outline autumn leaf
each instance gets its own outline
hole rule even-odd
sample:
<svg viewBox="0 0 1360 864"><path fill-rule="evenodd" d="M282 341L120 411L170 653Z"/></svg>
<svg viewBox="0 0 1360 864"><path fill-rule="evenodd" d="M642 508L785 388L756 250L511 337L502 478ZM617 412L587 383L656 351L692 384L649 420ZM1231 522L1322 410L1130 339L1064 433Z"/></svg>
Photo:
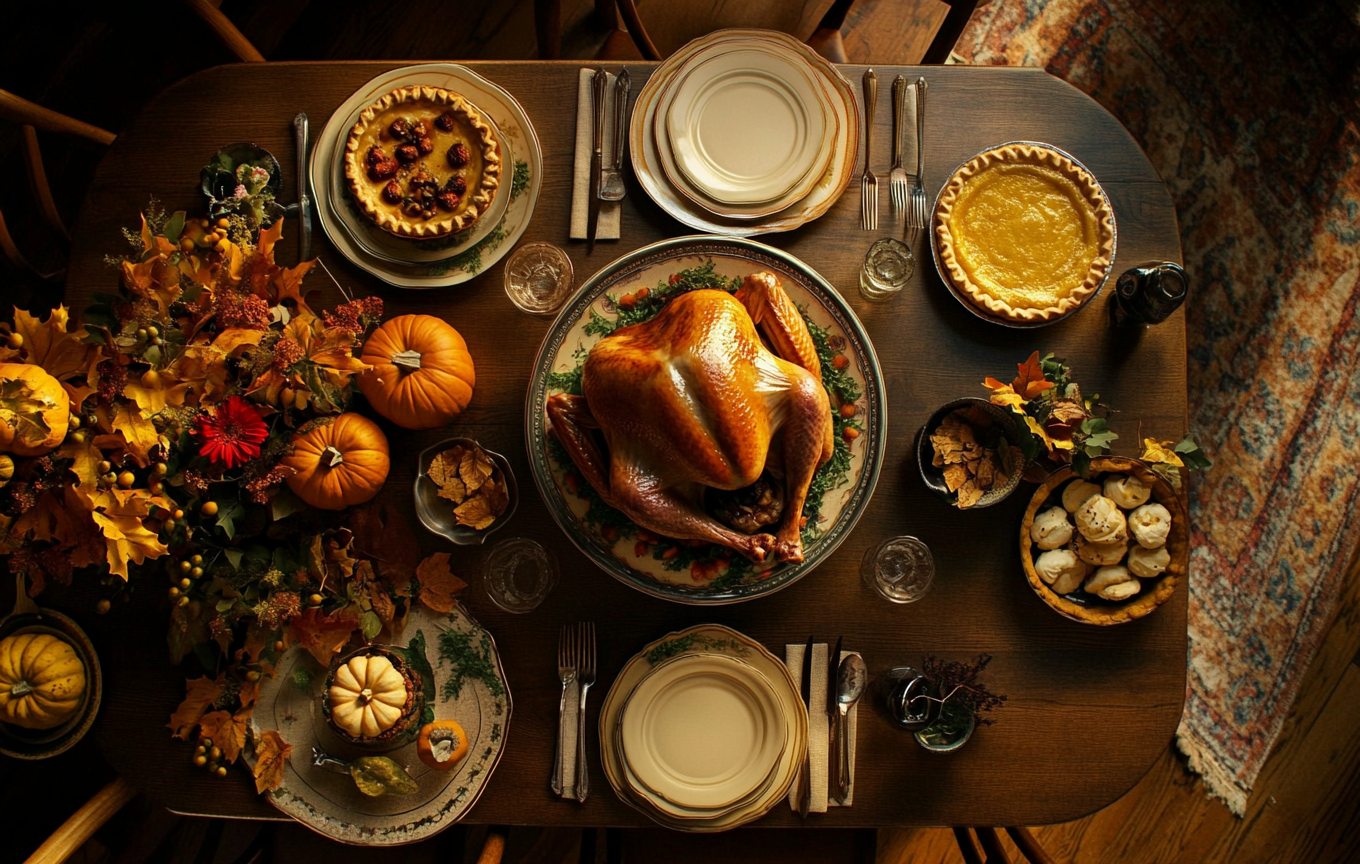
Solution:
<svg viewBox="0 0 1360 864"><path fill-rule="evenodd" d="M420 583L419 601L431 609L444 614L451 613L457 605L456 594L466 587L465 582L451 572L449 565L450 554L442 552L433 554L422 561L416 569L416 575Z"/></svg>
<svg viewBox="0 0 1360 864"><path fill-rule="evenodd" d="M326 616L319 608L308 608L288 625L296 642L307 650L323 666L328 665L333 656L348 642L352 633L359 625L359 617L351 606Z"/></svg>
<svg viewBox="0 0 1360 864"><path fill-rule="evenodd" d="M53 310L45 322L16 307L14 311L14 331L23 337L29 363L40 367L58 379L78 373L88 373L96 348L92 345L83 341L88 334L83 325L68 333L69 311L64 305Z"/></svg>
<svg viewBox="0 0 1360 864"><path fill-rule="evenodd" d="M139 565L149 558L153 559L165 554L169 550L160 540L158 535L145 527L141 519L148 514L153 501L161 502L166 499L154 499L144 490L117 490L110 494L102 494L94 499L97 509L90 514L103 533L107 546L106 557L112 574L120 576L126 581L128 577L127 565L130 560Z"/></svg>
<svg viewBox="0 0 1360 864"><path fill-rule="evenodd" d="M26 381L19 378L9 379L0 379L0 422L6 423L14 430L13 438L31 445L44 441L51 431L44 414L55 405L51 398L44 396L36 396Z"/></svg>
<svg viewBox="0 0 1360 864"><path fill-rule="evenodd" d="M232 328L223 331L213 340L212 347L226 355L230 356L244 347L255 347L267 331L255 330L240 328Z"/></svg>
<svg viewBox="0 0 1360 864"><path fill-rule="evenodd" d="M1000 406L1021 409L1027 401L1014 391L1011 385L1005 384L991 377L987 377L983 384L992 390L990 398L991 403Z"/></svg>
<svg viewBox="0 0 1360 864"><path fill-rule="evenodd" d="M266 730L253 742L257 760L253 770L257 792L260 793L277 788L282 784L285 768L292 749L274 730Z"/></svg>
<svg viewBox="0 0 1360 864"><path fill-rule="evenodd" d="M204 677L186 681L186 696L170 719L167 728L171 729L173 738L187 741L187 736L200 721L214 701L222 694L225 680L220 676L215 680Z"/></svg>
<svg viewBox="0 0 1360 864"><path fill-rule="evenodd" d="M350 525L354 535L352 546L357 554L375 561L378 573L390 584L396 596L409 596L409 578L418 565L419 544L410 524L399 510L383 502L350 509Z"/></svg>
<svg viewBox="0 0 1360 864"><path fill-rule="evenodd" d="M215 746L221 748L223 757L227 763L234 763L245 745L247 726L246 718L223 710L217 710L203 715L200 720L200 739L210 738Z"/></svg>
<svg viewBox="0 0 1360 864"><path fill-rule="evenodd" d="M1053 387L1053 383L1045 379L1039 353L1036 349L1024 363L1017 364L1018 374L1012 384L1012 390L1022 398L1027 400L1035 398L1047 390Z"/></svg>
<svg viewBox="0 0 1360 864"><path fill-rule="evenodd" d="M158 445L159 438L154 424L139 411L135 411L124 405L112 422L113 428L123 436L128 454L143 468L149 465L149 451Z"/></svg>

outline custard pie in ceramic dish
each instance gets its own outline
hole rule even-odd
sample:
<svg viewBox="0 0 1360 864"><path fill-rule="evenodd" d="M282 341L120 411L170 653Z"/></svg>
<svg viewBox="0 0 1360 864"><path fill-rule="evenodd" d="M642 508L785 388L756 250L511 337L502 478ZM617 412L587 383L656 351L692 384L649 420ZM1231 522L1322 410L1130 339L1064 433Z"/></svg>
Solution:
<svg viewBox="0 0 1360 864"><path fill-rule="evenodd" d="M1112 267L1116 238L1113 210L1098 182L1084 167L1062 151L1043 145L1020 142L991 147L960 166L947 181L938 196L932 227L941 274L961 297L987 316L1022 325L1048 324L1077 310L1100 290Z"/></svg>
<svg viewBox="0 0 1360 864"><path fill-rule="evenodd" d="M502 168L501 150L495 128L472 104L456 93L436 87L416 86L394 89L363 110L348 136L343 160L348 189L367 218L394 235L415 239L427 239L452 234L470 227L489 210L499 188Z"/></svg>

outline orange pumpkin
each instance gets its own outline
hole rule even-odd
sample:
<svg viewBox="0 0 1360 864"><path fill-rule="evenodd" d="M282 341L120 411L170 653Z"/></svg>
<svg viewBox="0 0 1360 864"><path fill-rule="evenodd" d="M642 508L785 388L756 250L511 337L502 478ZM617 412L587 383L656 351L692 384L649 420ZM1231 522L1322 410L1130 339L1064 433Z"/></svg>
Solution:
<svg viewBox="0 0 1360 864"><path fill-rule="evenodd" d="M59 381L38 366L19 363L0 364L0 452L30 457L44 455L60 445L67 433L70 413L70 399Z"/></svg>
<svg viewBox="0 0 1360 864"><path fill-rule="evenodd" d="M441 319L426 315L403 315L385 322L365 341L361 360L373 368L358 375L358 384L365 397L377 412L403 428L417 430L444 426L465 409L472 397L475 380L474 366L465 341L458 331Z"/></svg>
<svg viewBox="0 0 1360 864"><path fill-rule="evenodd" d="M378 492L386 480L390 465L387 439L376 423L358 414L346 413L338 416L329 425L319 425L307 432L292 437L292 452L279 462L295 472L285 479L289 488L308 504L321 509L336 510L370 501Z"/></svg>

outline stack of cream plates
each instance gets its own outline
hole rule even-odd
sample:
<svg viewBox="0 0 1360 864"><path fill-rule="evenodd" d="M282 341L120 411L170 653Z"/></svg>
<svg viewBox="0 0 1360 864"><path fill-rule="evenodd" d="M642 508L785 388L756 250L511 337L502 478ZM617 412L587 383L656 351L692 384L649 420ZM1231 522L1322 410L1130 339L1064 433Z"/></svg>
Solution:
<svg viewBox="0 0 1360 864"><path fill-rule="evenodd" d="M680 830L702 832L726 830L759 818L786 796L803 762L807 746L807 714L797 690L783 663L745 635L718 625L704 625L670 635L648 647L624 667L607 696L601 712L602 754L606 775L620 797L662 825Z"/></svg>
<svg viewBox="0 0 1360 864"><path fill-rule="evenodd" d="M693 41L662 64L639 93L630 128L630 148L635 171L645 190L668 213L687 225L718 235L742 236L791 230L825 213L851 181L858 147L859 121L851 84L828 62L786 34L762 30L722 30Z"/></svg>

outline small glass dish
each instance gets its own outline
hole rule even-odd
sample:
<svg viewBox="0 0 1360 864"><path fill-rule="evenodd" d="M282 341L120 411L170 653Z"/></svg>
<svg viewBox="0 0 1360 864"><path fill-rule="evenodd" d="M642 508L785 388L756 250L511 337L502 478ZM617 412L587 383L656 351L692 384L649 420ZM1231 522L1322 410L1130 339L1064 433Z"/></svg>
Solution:
<svg viewBox="0 0 1360 864"><path fill-rule="evenodd" d="M507 523L515 513L519 499L516 479L506 457L485 447L480 448L501 472L505 482L509 502L504 512L487 528L479 530L457 523L454 513L454 506L451 501L438 497L439 487L426 474L436 456L458 445L466 447L482 446L472 439L459 437L445 440L421 452L418 458L417 475L414 485L414 503L418 517L425 528L459 545L481 545L489 535Z"/></svg>
<svg viewBox="0 0 1360 864"><path fill-rule="evenodd" d="M564 251L553 244L537 242L520 245L509 257L504 267L504 289L511 302L522 311L534 315L547 316L556 313L571 293L574 281L574 269L570 259Z"/></svg>
<svg viewBox="0 0 1360 864"><path fill-rule="evenodd" d="M915 602L925 595L933 582L934 570L933 558L927 545L916 537L903 536L890 538L882 543L866 550L861 562L861 577L865 584L872 588L886 600L899 604Z"/></svg>
<svg viewBox="0 0 1360 864"><path fill-rule="evenodd" d="M555 555L535 541L524 537L511 537L495 545L486 556L483 574L484 587L492 602L506 611L518 614L527 613L538 607L558 584L558 570Z"/></svg>
<svg viewBox="0 0 1360 864"><path fill-rule="evenodd" d="M867 301L882 302L893 298L908 284L915 271L915 259L910 247L895 238L884 238L876 241L870 246L865 256L860 275L860 293Z"/></svg>
<svg viewBox="0 0 1360 864"><path fill-rule="evenodd" d="M1019 448L1019 428L1015 414L982 398L966 397L948 403L934 412L918 433L916 443L918 467L925 484L942 499L953 506L958 507L958 493L949 489L943 468L933 465L934 453L930 437L940 426L946 417L956 411L976 410L982 412L996 424L1012 447ZM987 490L969 509L988 507L1001 502L1018 488L1025 466L1021 456L1010 473L1005 484Z"/></svg>

